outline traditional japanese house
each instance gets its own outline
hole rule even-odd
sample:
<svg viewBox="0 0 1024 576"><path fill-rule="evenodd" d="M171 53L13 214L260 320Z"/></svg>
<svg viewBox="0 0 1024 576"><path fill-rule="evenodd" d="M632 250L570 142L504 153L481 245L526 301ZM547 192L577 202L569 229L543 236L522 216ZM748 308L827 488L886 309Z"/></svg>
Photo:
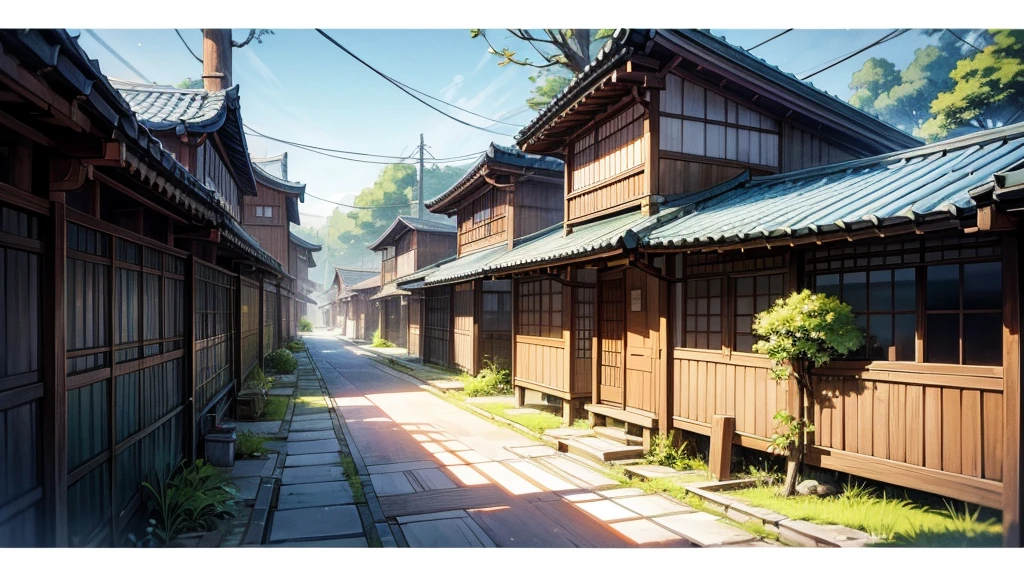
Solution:
<svg viewBox="0 0 1024 576"><path fill-rule="evenodd" d="M422 282L421 341L419 346L424 361L459 368L475 375L482 367L485 359L508 367L511 360L511 281L492 280L480 272L483 266L511 249L518 240L561 221L562 162L555 158L525 153L517 149L492 144L461 180L425 205L432 212L456 217L458 224L456 258L414 282Z"/></svg>
<svg viewBox="0 0 1024 576"><path fill-rule="evenodd" d="M527 152L566 154L566 221L483 266L482 273L516 277L514 379L526 374L553 387L590 387L591 401L583 406L595 423L622 426L648 441L653 430L712 435L714 417L729 419L736 428L726 441L764 451L774 430L773 416L779 409L805 414L817 428L806 438L806 463L1002 509L1007 544L1020 546L1019 268L1012 170L1024 164L1024 128L1020 125L923 147L909 137L702 31L618 31L594 63L517 136ZM803 287L835 295L852 305L867 336L865 348L814 372L814 393L804 396L794 383L769 380L769 359L753 352L752 317L777 299ZM562 351L546 369L523 359L520 336L540 324L548 333L548 345Z"/></svg>
<svg viewBox="0 0 1024 576"><path fill-rule="evenodd" d="M374 333L379 329L380 313L377 304L371 299L380 291L381 283L381 278L379 274L352 286L343 298L346 304L346 321L345 335L353 340L366 341L372 340Z"/></svg>
<svg viewBox="0 0 1024 576"><path fill-rule="evenodd" d="M668 286L660 275L627 254L636 247L641 227L653 225L667 200L700 192L742 174L769 175L901 149L920 143L915 139L798 80L707 33L694 30L662 31L618 31L584 74L578 77L516 137L521 148L529 153L558 155L566 158L563 225L550 228L483 266L482 273L516 270L513 377L520 403L526 390L537 390L562 408L567 423L582 415L585 403L590 413L650 431L659 427L658 391L666 385L658 368L667 362L660 327Z"/></svg>
<svg viewBox="0 0 1024 576"><path fill-rule="evenodd" d="M289 256L288 267L289 273L296 277L296 283L293 293L294 301L293 322L290 326L297 332L299 319L306 318L312 322L316 314L315 309L317 302L313 296L319 292L317 283L309 279L309 269L317 266L313 253L321 251L323 246L305 240L293 233L289 233Z"/></svg>
<svg viewBox="0 0 1024 576"><path fill-rule="evenodd" d="M347 330L349 314L349 296L353 286L369 279L378 274L378 270L369 270L340 267L335 267L335 274L330 288L332 292L330 311L329 326L338 328L342 335L349 335Z"/></svg>
<svg viewBox="0 0 1024 576"><path fill-rule="evenodd" d="M202 452L201 437L225 413L249 363L258 361L254 348L246 344L250 329L259 342L258 309L247 304L245 276L287 278L287 271L246 232L237 220L243 195L256 192L241 127L236 89L228 83L199 92L163 87L134 88L112 84L65 30L2 30L0 34L0 240L4 264L0 276L6 306L2 315L3 361L0 365L0 448L0 546L121 545L129 532L143 533L142 481ZM227 31L210 31L211 51L230 50Z"/></svg>
<svg viewBox="0 0 1024 576"><path fill-rule="evenodd" d="M411 306L408 291L397 288L396 280L409 275L424 267L455 254L456 232L455 225L448 222L400 215L392 224L368 249L381 254L380 292L370 297L380 314L379 323L382 337L402 348L410 348L409 337ZM421 309L417 306L417 319ZM412 347L418 349L418 343Z"/></svg>

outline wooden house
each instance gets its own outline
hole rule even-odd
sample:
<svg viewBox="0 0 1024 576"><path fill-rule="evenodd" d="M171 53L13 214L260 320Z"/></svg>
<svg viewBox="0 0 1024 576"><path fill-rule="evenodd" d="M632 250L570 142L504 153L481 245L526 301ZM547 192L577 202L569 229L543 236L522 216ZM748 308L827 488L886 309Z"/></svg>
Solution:
<svg viewBox="0 0 1024 576"><path fill-rule="evenodd" d="M370 341L379 327L380 315L379 308L371 298L380 291L381 283L381 278L379 274L353 285L342 299L346 304L345 335L352 340L365 341Z"/></svg>
<svg viewBox="0 0 1024 576"><path fill-rule="evenodd" d="M331 295L329 326L338 328L342 336L351 336L349 329L349 319L354 318L349 309L351 291L354 286L370 279L379 273L375 270L368 270L343 267L335 267L334 279L330 287Z"/></svg>
<svg viewBox="0 0 1024 576"><path fill-rule="evenodd" d="M564 410L569 421L584 409L595 423L619 426L649 442L653 431L711 434L713 416L734 421L733 444L764 451L774 431L773 416L780 409L806 414L817 429L806 438L805 463L1002 509L1006 543L1020 546L1019 241L1011 206L1013 170L1024 164L1024 127L1016 126L927 146L709 34L693 30L619 31L588 69L516 136L522 150L566 157L565 222L482 266L480 273L515 278L514 382L537 381L552 389L589 391L590 402ZM769 359L753 352L752 318L779 298L804 287L838 296L852 305L867 336L865 348L815 371L814 394L804 396L794 383L769 380Z"/></svg>
<svg viewBox="0 0 1024 576"><path fill-rule="evenodd" d="M516 149L492 144L461 180L425 205L432 212L456 217L458 224L456 257L424 275L414 275L397 284L399 288L419 287L414 306L420 307L420 341L418 345L423 361L461 369L472 374L478 373L486 359L507 367L511 359L512 300L510 281L494 280L479 272L485 264L512 249L520 240L561 221L562 162L554 158L525 153Z"/></svg>
<svg viewBox="0 0 1024 576"><path fill-rule="evenodd" d="M260 320L259 283L286 280L289 273L240 225L241 197L257 193L242 130L237 88L230 85L230 71L215 69L216 53L230 51L230 31L207 30L209 84L203 92L153 86L143 88L109 81L73 38L64 30L4 30L0 32L0 242L4 264L0 280L6 304L2 316L3 361L0 365L0 431L9 441L0 443L0 546L82 546L125 545L127 533L144 531L141 481L202 453L202 436L226 413L250 363L255 364L264 327Z"/></svg>
<svg viewBox="0 0 1024 576"><path fill-rule="evenodd" d="M318 292L316 283L309 279L309 269L317 266L313 253L321 251L322 246L307 241L290 232L289 237L289 253L287 266L290 274L297 279L292 290L293 310L290 314L291 320L287 325L291 332L290 337L294 338L298 332L298 321L304 317L312 322L315 313L313 308L317 303L313 296Z"/></svg>
<svg viewBox="0 0 1024 576"><path fill-rule="evenodd" d="M419 324L419 306L416 311L417 321L411 320L412 314L409 292L398 288L395 281L455 254L456 242L456 230L453 224L443 221L405 216L399 216L392 224L368 249L379 252L381 256L380 291L370 298L379 313L379 325L382 337L402 348L419 349L419 343L411 344L409 336L410 324Z"/></svg>

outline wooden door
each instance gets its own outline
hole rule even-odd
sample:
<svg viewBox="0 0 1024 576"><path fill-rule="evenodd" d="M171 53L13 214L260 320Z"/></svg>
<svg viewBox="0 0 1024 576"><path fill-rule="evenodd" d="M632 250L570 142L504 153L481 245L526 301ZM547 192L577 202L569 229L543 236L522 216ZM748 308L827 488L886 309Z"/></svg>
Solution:
<svg viewBox="0 0 1024 576"><path fill-rule="evenodd" d="M626 306L625 363L625 403L627 407L640 409L649 412L656 412L657 404L657 381L656 368L658 356L659 304L658 294L659 284L658 279L639 270L629 269L626 274L627 291L625 295Z"/></svg>
<svg viewBox="0 0 1024 576"><path fill-rule="evenodd" d="M599 332L600 348L599 371L600 369L599 403L619 407L623 407L624 361L624 344L623 340L624 328L624 281L622 270L601 276L601 307Z"/></svg>

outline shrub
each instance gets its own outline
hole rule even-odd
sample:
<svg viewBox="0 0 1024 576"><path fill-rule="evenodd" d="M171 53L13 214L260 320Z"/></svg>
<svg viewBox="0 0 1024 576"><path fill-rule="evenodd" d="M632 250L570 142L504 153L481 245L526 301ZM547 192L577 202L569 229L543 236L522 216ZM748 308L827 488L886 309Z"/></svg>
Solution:
<svg viewBox="0 0 1024 576"><path fill-rule="evenodd" d="M148 481L142 483L152 526L151 534L159 544L167 545L184 533L211 530L218 519L234 516L234 506L239 499L237 491L222 472L202 460L198 460L189 466L183 461L168 480L157 479L155 484Z"/></svg>
<svg viewBox="0 0 1024 576"><path fill-rule="evenodd" d="M296 353L304 351L306 348L304 343L300 340L294 340L287 343L286 348L291 352Z"/></svg>
<svg viewBox="0 0 1024 576"><path fill-rule="evenodd" d="M511 394L512 390L510 371L500 367L490 360L485 359L483 368L476 377L467 381L464 386L465 395L472 397L487 396L499 396Z"/></svg>
<svg viewBox="0 0 1024 576"><path fill-rule="evenodd" d="M242 458L242 459L259 457L266 453L264 445L267 440L265 436L260 435L246 429L237 435L235 452L236 458Z"/></svg>
<svg viewBox="0 0 1024 576"><path fill-rule="evenodd" d="M388 348L395 347L395 344L383 338L380 333L380 330L378 330L373 333L371 347L378 348Z"/></svg>
<svg viewBox="0 0 1024 576"><path fill-rule="evenodd" d="M686 442L682 442L680 446L676 447L674 442L675 430L668 434L660 433L653 437L651 447L644 455L644 461L648 464L670 467L680 471L687 470L702 469L706 466L698 459L689 457L687 453L688 446Z"/></svg>
<svg viewBox="0 0 1024 576"><path fill-rule="evenodd" d="M257 392L265 398L267 394L272 386L273 379L266 376L263 370L257 366L248 375L243 386L243 391L249 390Z"/></svg>
<svg viewBox="0 0 1024 576"><path fill-rule="evenodd" d="M308 319L304 317L301 317L298 324L300 332L311 332L313 328L312 322Z"/></svg>
<svg viewBox="0 0 1024 576"><path fill-rule="evenodd" d="M298 362L293 354L285 348L281 348L276 350L267 356L267 360L268 364L275 373L282 374L290 374L295 372L297 368Z"/></svg>

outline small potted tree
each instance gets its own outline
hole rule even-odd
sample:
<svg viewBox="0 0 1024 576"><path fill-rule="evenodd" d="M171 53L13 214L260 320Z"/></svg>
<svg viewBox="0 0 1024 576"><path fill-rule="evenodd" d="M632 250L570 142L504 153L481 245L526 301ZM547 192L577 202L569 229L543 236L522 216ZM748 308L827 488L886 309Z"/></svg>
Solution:
<svg viewBox="0 0 1024 576"><path fill-rule="evenodd" d="M862 346L865 338L856 324L851 307L833 296L815 293L805 289L786 298L777 300L773 306L755 317L752 331L762 339L753 345L753 351L766 354L772 361L770 376L776 381L785 381L793 377L802 393L799 415L791 415L785 409L774 415L777 426L785 429L772 437L771 452L787 455L787 473L783 492L785 496L792 496L796 490L797 473L802 462L804 433L814 430L806 418L805 400L813 397L811 372L815 369Z"/></svg>

